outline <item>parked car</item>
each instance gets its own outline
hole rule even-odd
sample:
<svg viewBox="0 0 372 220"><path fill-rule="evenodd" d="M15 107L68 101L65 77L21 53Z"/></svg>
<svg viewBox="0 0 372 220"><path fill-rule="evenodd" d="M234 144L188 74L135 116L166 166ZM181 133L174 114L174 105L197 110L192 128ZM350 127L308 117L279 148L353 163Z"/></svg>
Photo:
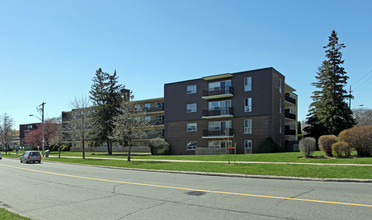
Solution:
<svg viewBox="0 0 372 220"><path fill-rule="evenodd" d="M2 154L0 152L0 161L2 158Z"/></svg>
<svg viewBox="0 0 372 220"><path fill-rule="evenodd" d="M28 163L32 162L34 163L36 162L41 163L42 156L41 155L38 151L26 151L25 153L21 155L20 160L21 163Z"/></svg>

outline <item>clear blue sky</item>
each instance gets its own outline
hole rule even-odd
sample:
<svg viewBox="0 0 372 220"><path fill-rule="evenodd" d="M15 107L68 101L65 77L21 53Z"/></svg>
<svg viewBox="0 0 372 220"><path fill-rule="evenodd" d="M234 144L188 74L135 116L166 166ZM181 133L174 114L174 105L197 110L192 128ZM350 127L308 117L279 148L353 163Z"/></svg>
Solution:
<svg viewBox="0 0 372 220"><path fill-rule="evenodd" d="M372 64L371 60L372 42L371 14L372 1L302 1L194 0L182 0L84 1L75 0L61 1L32 1L0 0L0 114L7 113L15 119L15 129L20 124L37 122L37 118L30 118L28 114L36 114L36 106L45 101L46 117L59 117L62 111L70 110L69 100L76 96L88 95L95 71L100 67L106 72L112 73L116 69L121 83L133 91L136 99L163 97L163 84L210 75L269 67L273 67L286 76L286 83L295 88L299 97L299 120L305 119L314 89L311 85L315 80L317 69L325 58L323 46L328 43L328 37L333 29L337 30L340 42L348 46L343 50L344 66L350 78L349 83L354 91L353 108L363 103L366 108L372 108L370 91L372 87Z"/></svg>

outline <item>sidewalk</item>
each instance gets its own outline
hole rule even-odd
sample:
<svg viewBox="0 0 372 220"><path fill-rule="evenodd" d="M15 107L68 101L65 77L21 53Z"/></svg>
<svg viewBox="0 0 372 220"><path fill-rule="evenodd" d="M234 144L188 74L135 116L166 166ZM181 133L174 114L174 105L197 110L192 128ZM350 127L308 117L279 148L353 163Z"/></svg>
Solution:
<svg viewBox="0 0 372 220"><path fill-rule="evenodd" d="M297 165L305 165L334 166L359 166L372 167L372 164L349 164L327 163L310 163L288 162L271 162L249 161L230 161L230 163L245 164L273 164L284 165L288 164ZM228 161L209 161L187 160L175 160L153 159L131 159L131 161L142 161L159 162L163 162L184 163L228 163ZM116 158L94 157L84 157L87 159L95 159L110 160L114 160L125 161L128 159L124 158ZM61 158L80 158L82 157L70 156L61 156ZM59 156L53 156L51 155L48 157L52 157L56 158Z"/></svg>

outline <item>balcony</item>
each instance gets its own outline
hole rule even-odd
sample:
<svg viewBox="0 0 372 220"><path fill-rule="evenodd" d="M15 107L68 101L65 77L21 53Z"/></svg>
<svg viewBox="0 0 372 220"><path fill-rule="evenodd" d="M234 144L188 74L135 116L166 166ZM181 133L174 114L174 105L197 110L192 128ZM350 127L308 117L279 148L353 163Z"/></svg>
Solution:
<svg viewBox="0 0 372 220"><path fill-rule="evenodd" d="M285 125L285 130L284 128L285 132L284 131L285 135L296 135L296 130L290 129L292 128L288 125Z"/></svg>
<svg viewBox="0 0 372 220"><path fill-rule="evenodd" d="M164 111L164 106L159 106L161 107L156 107L146 108L143 110L147 112L145 113L151 113L160 112Z"/></svg>
<svg viewBox="0 0 372 220"><path fill-rule="evenodd" d="M156 126L160 125L164 125L164 120L153 120L149 121L149 124L152 125Z"/></svg>
<svg viewBox="0 0 372 220"><path fill-rule="evenodd" d="M233 117L233 108L229 107L225 107L227 108L222 108L211 110L203 110L203 114L202 118L204 119L208 119L219 118Z"/></svg>
<svg viewBox="0 0 372 220"><path fill-rule="evenodd" d="M229 86L227 87L217 87L206 90L203 90L203 94L202 98L205 99L214 99L221 98L232 97L233 95L233 88Z"/></svg>
<svg viewBox="0 0 372 220"><path fill-rule="evenodd" d="M285 93L285 101L286 101L295 105L296 105L296 100L294 98L290 97L290 93Z"/></svg>
<svg viewBox="0 0 372 220"><path fill-rule="evenodd" d="M212 130L214 131L208 130L203 130L203 138L230 138L234 136L234 133L232 128L226 130L225 129L217 130Z"/></svg>
<svg viewBox="0 0 372 220"><path fill-rule="evenodd" d="M296 115L292 113L289 112L289 109L285 109L285 118L289 119L296 120Z"/></svg>

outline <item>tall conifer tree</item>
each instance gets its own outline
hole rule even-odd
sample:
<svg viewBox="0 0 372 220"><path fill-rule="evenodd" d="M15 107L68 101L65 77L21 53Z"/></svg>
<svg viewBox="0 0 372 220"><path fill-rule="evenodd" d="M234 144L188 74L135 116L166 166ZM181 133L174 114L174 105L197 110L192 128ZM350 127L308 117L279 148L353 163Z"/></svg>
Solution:
<svg viewBox="0 0 372 220"><path fill-rule="evenodd" d="M329 37L329 42L327 46L324 46L326 54L326 58L318 69L317 76L315 77L317 81L311 84L317 88L312 97L313 101L311 104L307 120L308 127L304 129L309 135L317 138L324 134L331 134L338 135L342 130L353 127L355 123L352 115L352 111L345 101L346 97L348 97L345 87L347 83L348 75L347 77L346 72L342 66L343 64L341 49L345 48L345 45L338 43L338 39L336 31L334 29Z"/></svg>
<svg viewBox="0 0 372 220"><path fill-rule="evenodd" d="M118 77L115 70L113 75L103 72L100 67L96 72L95 76L93 79L93 85L91 86L90 97L93 103L93 110L92 117L93 125L91 130L90 135L93 141L97 144L107 143L108 154L111 155L112 153L112 142L111 138L113 129L113 118L119 113L120 105L122 97L122 92L123 86L120 84L118 84Z"/></svg>

